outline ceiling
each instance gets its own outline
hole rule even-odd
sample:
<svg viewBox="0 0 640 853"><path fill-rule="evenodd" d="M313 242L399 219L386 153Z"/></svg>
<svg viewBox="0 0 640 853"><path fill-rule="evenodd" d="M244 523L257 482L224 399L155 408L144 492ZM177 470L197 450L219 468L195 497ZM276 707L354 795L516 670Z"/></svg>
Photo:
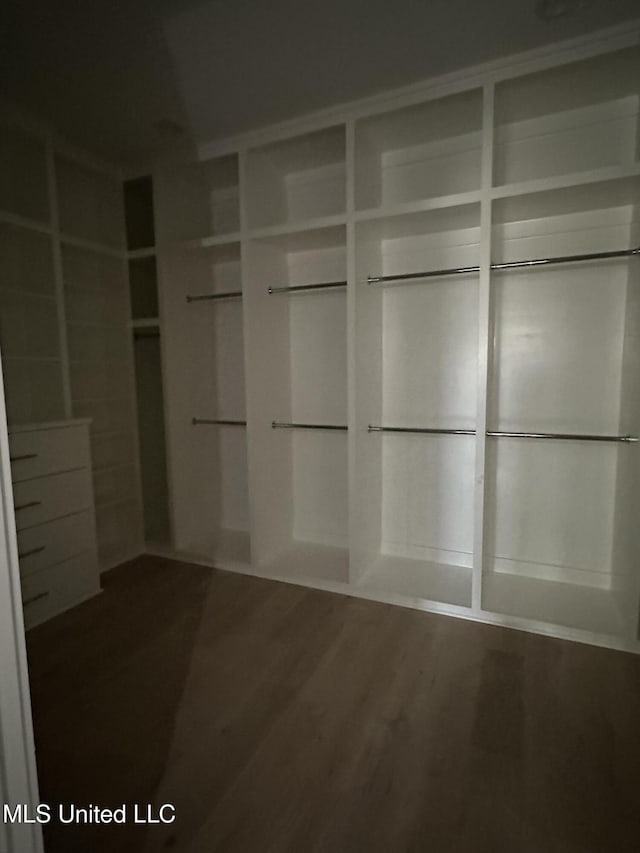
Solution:
<svg viewBox="0 0 640 853"><path fill-rule="evenodd" d="M244 0L11 0L2 0L0 11L0 94L49 121L74 143L121 163L135 161L183 141L203 142L402 85L437 74L634 19L640 14L638 0L545 0L552 15L545 20L536 13L539 0Z"/></svg>

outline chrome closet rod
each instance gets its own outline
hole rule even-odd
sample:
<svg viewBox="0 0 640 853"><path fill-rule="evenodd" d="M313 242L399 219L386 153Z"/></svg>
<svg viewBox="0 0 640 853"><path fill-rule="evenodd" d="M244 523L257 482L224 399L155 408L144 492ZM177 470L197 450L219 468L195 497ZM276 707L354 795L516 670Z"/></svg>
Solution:
<svg viewBox="0 0 640 853"><path fill-rule="evenodd" d="M242 426L246 426L246 421L242 420L218 419L202 419L193 417L192 420L192 425L219 425Z"/></svg>
<svg viewBox="0 0 640 853"><path fill-rule="evenodd" d="M640 247L630 249L544 258L490 264L490 270L499 270L514 269L586 261L627 257L640 255ZM479 266L463 267L394 275L380 276L367 276L367 284L383 283L389 281L399 281L475 273L481 271Z"/></svg>
<svg viewBox="0 0 640 853"><path fill-rule="evenodd" d="M368 433L375 432L398 433L421 434L454 435L475 435L477 431L469 429L412 428L398 427L392 427L368 425Z"/></svg>
<svg viewBox="0 0 640 853"><path fill-rule="evenodd" d="M215 294L187 295L186 298L187 303L190 303L204 301L220 300L236 298L242 298L242 291Z"/></svg>
<svg viewBox="0 0 640 853"><path fill-rule="evenodd" d="M283 422L272 421L271 425L273 429L307 429L320 430L343 431L347 431L348 427L344 425L318 424Z"/></svg>
<svg viewBox="0 0 640 853"><path fill-rule="evenodd" d="M563 440L592 441L598 442L621 443L634 443L639 441L638 437L630 435L579 434L561 433L543 433L523 432L501 431L487 431L486 435L489 437L504 437L517 438L540 439Z"/></svg>
<svg viewBox="0 0 640 853"><path fill-rule="evenodd" d="M347 287L347 281L336 281L334 282L329 282L306 285L300 285L284 287L268 287L268 294L276 294L298 292L322 289L328 289L342 287Z"/></svg>

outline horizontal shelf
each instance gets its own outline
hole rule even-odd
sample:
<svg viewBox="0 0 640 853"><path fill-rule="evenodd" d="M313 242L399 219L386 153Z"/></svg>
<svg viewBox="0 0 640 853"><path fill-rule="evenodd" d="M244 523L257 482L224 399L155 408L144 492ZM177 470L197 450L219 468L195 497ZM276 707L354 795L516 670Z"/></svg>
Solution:
<svg viewBox="0 0 640 853"><path fill-rule="evenodd" d="M190 251L196 251L201 249L205 249L228 246L240 243L241 237L240 232L230 232L225 234L205 236L201 238L197 238L179 241L166 241L161 244L160 249L182 249Z"/></svg>
<svg viewBox="0 0 640 853"><path fill-rule="evenodd" d="M289 235L307 232L346 224L347 218L346 214L338 214L329 216L310 219L294 223L288 223L281 225L270 226L252 230L248 235L250 239L257 239Z"/></svg>
<svg viewBox="0 0 640 853"><path fill-rule="evenodd" d="M127 259L127 253L125 249L115 247L73 236L67 233L60 233L60 240L62 244L120 259Z"/></svg>
<svg viewBox="0 0 640 853"><path fill-rule="evenodd" d="M470 191L425 199L417 201L355 211L354 220L360 222L374 221L378 219L391 218L408 214L425 212L452 207L473 204L478 204L481 200L482 194L480 190Z"/></svg>
<svg viewBox="0 0 640 853"><path fill-rule="evenodd" d="M50 235L54 233L53 226L49 223L44 221L36 220L4 210L0 210L0 222L29 230L31 230Z"/></svg>
<svg viewBox="0 0 640 853"><path fill-rule="evenodd" d="M129 260L146 259L144 258L155 257L157 251L155 246L150 247L142 248L127 251L127 256Z"/></svg>
<svg viewBox="0 0 640 853"><path fill-rule="evenodd" d="M45 300L53 302L57 302L57 296L54 292L53 294L35 292L17 288L7 287L0 284L0 290L2 293L14 295L17 297L24 297L28 299L32 298Z"/></svg>
<svg viewBox="0 0 640 853"><path fill-rule="evenodd" d="M292 540L289 547L283 551L275 558L260 566L262 573L279 579L303 582L311 582L348 583L349 577L349 560L348 549L330 545L298 540Z"/></svg>
<svg viewBox="0 0 640 853"><path fill-rule="evenodd" d="M507 573L485 572L483 579L482 607L484 611L557 626L562 630L574 629L621 637L626 633L624 621L619 611L614 593L610 590L570 583L530 578Z"/></svg>
<svg viewBox="0 0 640 853"><path fill-rule="evenodd" d="M364 590L426 601L431 601L463 607L471 607L472 585L472 571L470 567L442 563L414 558L383 554L379 557L371 568L358 582L358 587Z"/></svg>
<svg viewBox="0 0 640 853"><path fill-rule="evenodd" d="M554 177L535 179L493 187L490 196L494 199L506 198L551 190L584 186L601 182L640 176L640 163L636 163L626 166L611 166L585 172L577 172Z"/></svg>

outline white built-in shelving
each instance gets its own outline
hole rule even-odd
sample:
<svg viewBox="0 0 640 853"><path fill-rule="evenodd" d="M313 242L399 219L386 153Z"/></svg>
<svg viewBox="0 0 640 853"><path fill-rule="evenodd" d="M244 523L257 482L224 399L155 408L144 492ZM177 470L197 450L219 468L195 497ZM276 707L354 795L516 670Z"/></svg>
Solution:
<svg viewBox="0 0 640 853"><path fill-rule="evenodd" d="M497 268L496 264L634 249L640 244L639 34L636 30L558 51L524 57L335 110L329 118L307 119L207 146L194 163L160 168L158 209L162 244L191 241L160 264L165 326L183 355L169 358L169 443L180 488L172 494L180 549L192 545L193 524L202 532L227 486L209 466L208 451L187 425L200 389L243 368L242 406L227 406L226 415L246 419L250 553L241 568L278 578L559 635L638 649L639 536L633 510L640 500L640 442L592 438L640 436L638 254L516 268ZM222 229L212 224L224 165L236 176L237 216ZM194 302L189 317L184 297L217 290L241 291L242 301ZM179 191L183 174L201 176L192 198ZM216 316L215 334L198 330Z"/></svg>
<svg viewBox="0 0 640 853"><path fill-rule="evenodd" d="M31 125L12 115L0 128L0 338L9 424L13 429L24 423L41 423L81 417L91 418L92 457L100 563L103 570L140 551L140 502L135 441L131 349L127 331L128 309L123 239L124 229L121 179L115 171L61 145L49 130Z"/></svg>
<svg viewBox="0 0 640 853"><path fill-rule="evenodd" d="M137 420L144 471L156 470L166 428L167 472L163 484L148 475L144 491L162 496L146 520L147 540L163 539L164 552L280 579L638 651L640 587L639 555L640 453L640 427L640 257L630 251L640 246L640 27L515 58L204 147L195 155L173 156L144 178L128 182L126 250L119 189L112 176L51 148L45 139L0 134L0 247L6 274L0 292L11 327L2 326L5 371L25 378L8 397L10 411L31 412L32 405L92 416L99 535L113 557L135 523ZM138 410L132 390L131 339L135 335ZM560 262L514 267L519 261L560 258ZM28 321L43 331L26 347ZM30 172L24 185L12 178L18 168ZM567 262L567 256L617 254ZM59 323L62 274L65 324Z"/></svg>

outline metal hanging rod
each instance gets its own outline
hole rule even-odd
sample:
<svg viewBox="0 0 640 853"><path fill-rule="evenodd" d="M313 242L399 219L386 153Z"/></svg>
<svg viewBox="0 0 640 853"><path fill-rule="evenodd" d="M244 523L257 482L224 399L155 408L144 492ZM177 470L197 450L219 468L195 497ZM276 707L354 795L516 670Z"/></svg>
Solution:
<svg viewBox="0 0 640 853"><path fill-rule="evenodd" d="M242 299L242 291L215 294L187 295L186 298L187 303L190 303L204 301L210 301L230 299Z"/></svg>
<svg viewBox="0 0 640 853"><path fill-rule="evenodd" d="M486 435L489 437L502 437L517 438L540 439L586 441L617 443L634 443L639 441L638 437L630 435L609 435L587 434L551 433L509 432L510 431L487 431Z"/></svg>
<svg viewBox="0 0 640 853"><path fill-rule="evenodd" d="M400 433L407 434L426 434L449 435L475 435L477 431L469 429L451 429L429 428L416 428L394 427L368 425L368 432Z"/></svg>
<svg viewBox="0 0 640 853"><path fill-rule="evenodd" d="M544 258L498 263L492 263L489 268L496 271L549 265L628 257L640 255L640 246L631 249ZM479 266L463 267L385 276L367 276L367 284L401 281L477 273L481 270Z"/></svg>
<svg viewBox="0 0 640 853"><path fill-rule="evenodd" d="M202 419L193 417L192 420L192 425L215 425L238 426L246 426L246 420L217 419Z"/></svg>
<svg viewBox="0 0 640 853"><path fill-rule="evenodd" d="M346 287L348 283L345 281L337 281L333 282L329 282L306 285L300 285L285 287L268 287L268 294L274 294L289 293L333 288Z"/></svg>
<svg viewBox="0 0 640 853"><path fill-rule="evenodd" d="M302 429L319 430L342 431L347 431L348 427L345 425L319 424L297 423L272 421L271 425L273 429Z"/></svg>

